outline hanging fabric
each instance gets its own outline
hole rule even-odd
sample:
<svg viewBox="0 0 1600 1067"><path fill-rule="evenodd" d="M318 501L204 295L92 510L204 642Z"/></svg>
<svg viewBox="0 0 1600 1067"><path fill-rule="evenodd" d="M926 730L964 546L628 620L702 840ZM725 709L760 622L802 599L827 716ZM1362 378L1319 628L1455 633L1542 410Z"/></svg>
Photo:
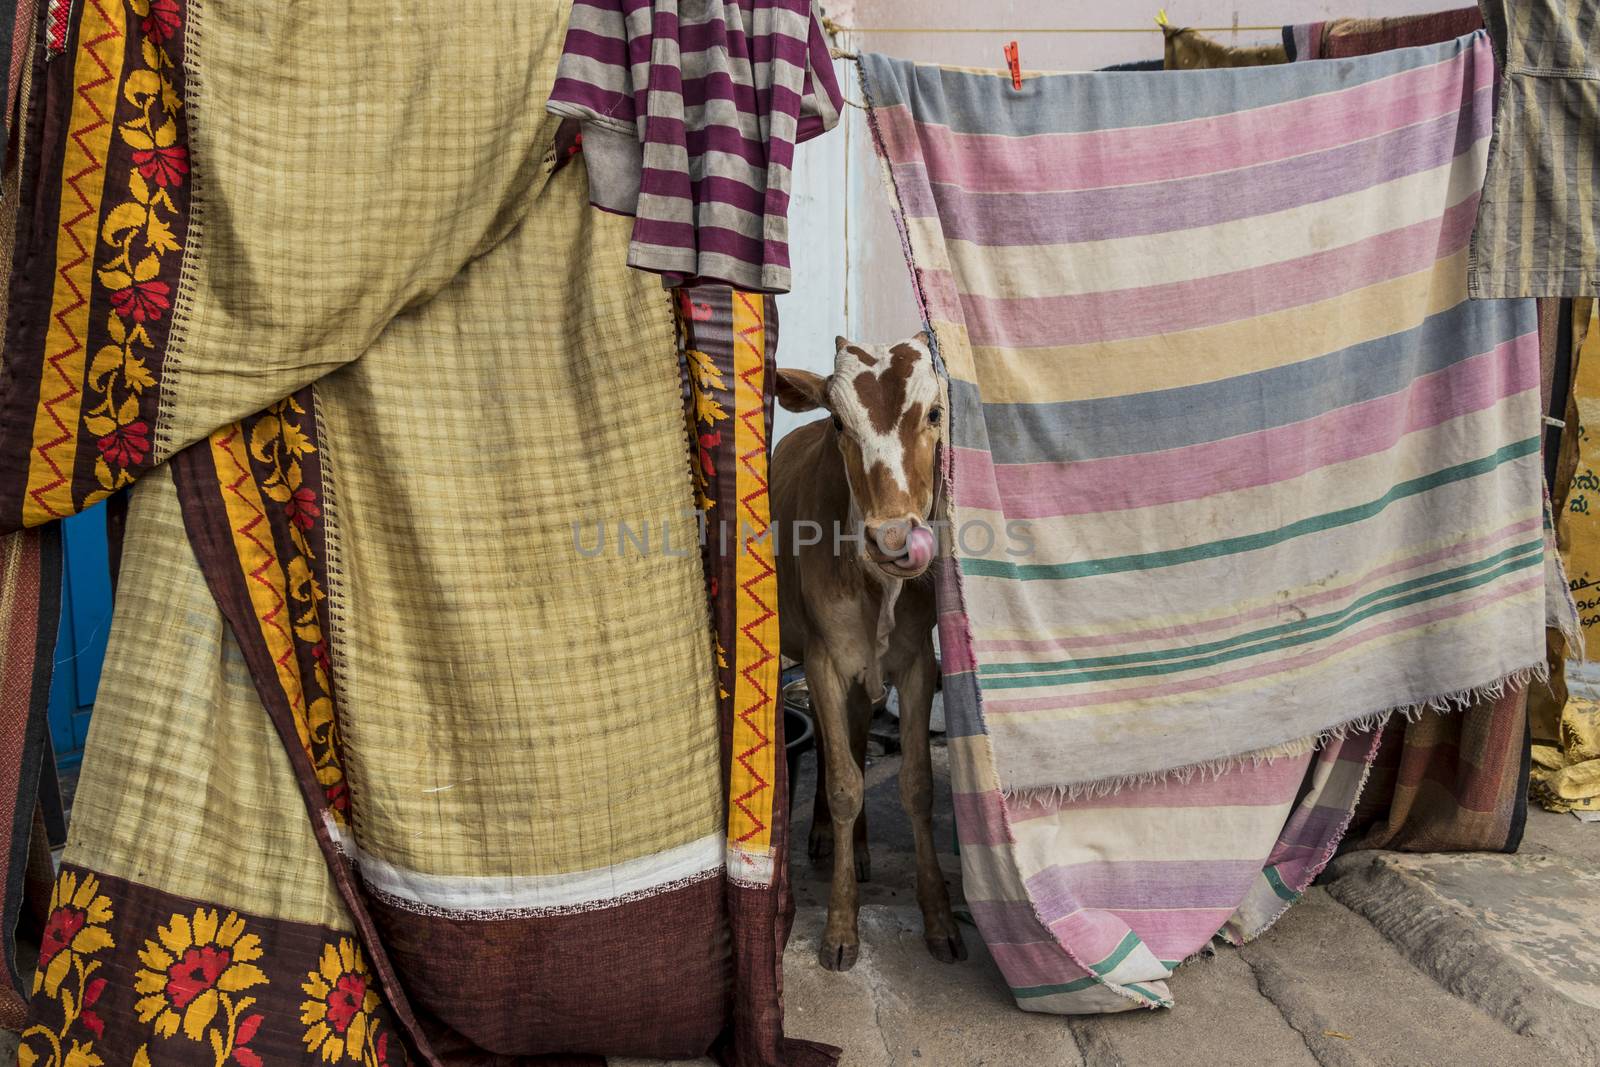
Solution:
<svg viewBox="0 0 1600 1067"><path fill-rule="evenodd" d="M245 9L172 0L80 4L65 25L62 59L40 66L0 396L0 534L42 527L116 492L130 492L115 616L97 706L22 1037L25 1064L441 1064L503 1059L589 1067L611 1056L688 1058L713 1051L735 1067L830 1064L831 1050L784 1041L777 966L783 935L776 877L730 871L729 779L740 780L724 744L685 441L672 299L626 263L628 222L584 207L585 171L543 106L567 31L565 5L415 3ZM784 839L772 833L742 851L781 871ZM451 92L400 92L430 79ZM395 182L396 146L414 146Z"/></svg>
<svg viewBox="0 0 1600 1067"><path fill-rule="evenodd" d="M564 54L548 107L553 113L582 120L592 203L599 208L635 217L628 259L630 266L660 274L666 286L723 283L745 291L782 292L789 290L788 208L796 145L835 126L842 103L825 37L811 0L719 0L686 6L671 0L576 0Z"/></svg>
<svg viewBox="0 0 1600 1067"><path fill-rule="evenodd" d="M1484 23L1477 5L1451 10L1414 15L1378 18L1343 18L1327 21L1284 26L1283 34L1285 50L1290 61L1346 58L1395 49L1442 43L1483 28Z"/></svg>
<svg viewBox="0 0 1600 1067"><path fill-rule="evenodd" d="M1283 45L1234 46L1222 44L1195 30L1163 24L1164 44L1164 69L1172 70L1259 66L1287 62L1289 57Z"/></svg>
<svg viewBox="0 0 1600 1067"><path fill-rule="evenodd" d="M1247 938L1304 889L1342 834L1386 715L1495 695L1542 669L1548 577L1541 485L1538 333L1531 301L1489 305L1466 300L1466 249L1489 140L1494 67L1483 35L1346 62L1170 74L1113 73L1030 77L1019 95L1001 77L863 56L866 90L922 305L950 374L951 528L991 531L957 547L940 572L947 712L969 884L1020 887L974 913L991 943L1025 943L1050 976L1002 959L1018 1001L1047 1010L1098 1010L1165 1002L1171 966L1223 929ZM1146 838L1127 826L1086 839L1107 808L1163 808L1136 825L1188 829ZM1184 823L1215 791L1239 798L1238 822ZM1300 823L1289 812L1310 761L1316 814ZM1030 534L1021 550L1001 536L1015 521ZM1311 752L1329 733L1346 741Z"/></svg>
<svg viewBox="0 0 1600 1067"><path fill-rule="evenodd" d="M1595 176L1600 154L1600 0L1483 0L1483 10L1501 72L1495 134L1469 260L1469 289L1474 298L1600 296L1600 183Z"/></svg>

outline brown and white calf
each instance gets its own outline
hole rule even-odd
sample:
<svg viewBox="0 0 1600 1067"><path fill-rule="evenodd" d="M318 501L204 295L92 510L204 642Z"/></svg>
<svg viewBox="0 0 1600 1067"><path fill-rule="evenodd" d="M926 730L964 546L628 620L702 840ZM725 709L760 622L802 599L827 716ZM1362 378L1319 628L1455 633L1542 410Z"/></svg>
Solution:
<svg viewBox="0 0 1600 1067"><path fill-rule="evenodd" d="M928 727L937 669L932 643L935 609L932 582L925 575L938 543L928 520L934 503L941 418L941 388L925 334L916 338L889 345L856 345L838 337L833 373L825 378L802 370L778 370L778 400L791 412L825 408L833 417L796 428L779 443L771 463L771 512L777 531L781 640L783 654L803 662L821 740L817 795L810 844L813 859L832 855L831 894L819 957L828 970L848 970L858 958L857 884L868 872L863 798L863 773L869 718L888 678L898 690L903 759L899 779L902 804L912 823L917 859L917 892L929 952L946 963L967 957L939 865L931 827L932 798Z"/></svg>

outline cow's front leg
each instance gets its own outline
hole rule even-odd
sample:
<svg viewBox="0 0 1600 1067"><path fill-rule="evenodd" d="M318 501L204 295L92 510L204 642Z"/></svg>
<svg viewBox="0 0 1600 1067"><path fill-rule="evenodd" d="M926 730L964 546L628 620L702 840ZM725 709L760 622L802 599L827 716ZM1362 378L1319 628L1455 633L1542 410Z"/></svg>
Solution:
<svg viewBox="0 0 1600 1067"><path fill-rule="evenodd" d="M937 669L930 645L918 655L900 683L900 727L903 758L899 776L901 801L913 829L917 863L917 895L924 922L925 941L931 955L942 962L953 962L968 956L957 926L938 857L931 824L932 796L931 763L929 744L929 719Z"/></svg>
<svg viewBox="0 0 1600 1067"><path fill-rule="evenodd" d="M820 757L826 764L827 803L832 822L834 847L828 914L819 952L821 964L829 970L846 971L855 964L859 951L857 924L858 897L852 849L838 847L838 843L852 841L855 822L862 805L863 779L852 755L847 699L848 681L820 641L807 649L805 662L821 741Z"/></svg>

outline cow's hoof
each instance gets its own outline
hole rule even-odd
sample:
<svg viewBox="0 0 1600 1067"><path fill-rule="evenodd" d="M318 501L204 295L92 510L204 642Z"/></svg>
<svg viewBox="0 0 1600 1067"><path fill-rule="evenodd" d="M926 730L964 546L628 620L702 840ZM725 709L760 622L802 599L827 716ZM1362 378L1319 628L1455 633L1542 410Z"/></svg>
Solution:
<svg viewBox="0 0 1600 1067"><path fill-rule="evenodd" d="M831 825L813 825L810 831L807 850L809 858L815 863L819 863L832 857L834 849L834 839Z"/></svg>
<svg viewBox="0 0 1600 1067"><path fill-rule="evenodd" d="M869 882L871 877L870 866L870 858L867 846L863 844L857 844L854 849L854 866L856 881L861 882Z"/></svg>
<svg viewBox="0 0 1600 1067"><path fill-rule="evenodd" d="M819 953L819 960L824 969L835 972L843 972L852 969L857 961L859 953L859 943L835 943L825 937Z"/></svg>
<svg viewBox="0 0 1600 1067"><path fill-rule="evenodd" d="M954 930L948 935L929 935L924 938L931 957L946 964L968 959L968 951L958 930Z"/></svg>

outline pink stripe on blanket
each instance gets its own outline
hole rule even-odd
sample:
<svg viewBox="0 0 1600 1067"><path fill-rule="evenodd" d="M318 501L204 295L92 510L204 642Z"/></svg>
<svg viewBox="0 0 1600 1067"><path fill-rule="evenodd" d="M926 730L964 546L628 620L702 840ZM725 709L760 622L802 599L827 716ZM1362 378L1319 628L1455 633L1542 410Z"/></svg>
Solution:
<svg viewBox="0 0 1600 1067"><path fill-rule="evenodd" d="M1157 139L1144 127L1018 137L954 133L942 125L915 123L904 104L877 108L875 114L889 157L896 162L925 159L933 181L950 182L978 192L1029 192L1076 190L1177 179L1249 166L1334 147L1431 119L1460 108L1464 97L1493 81L1492 63L1464 64L1453 58L1342 90L1255 109L1167 124ZM1280 136L1287 124L1300 131L1293 140ZM1468 67L1473 80L1468 86L1461 76Z"/></svg>
<svg viewBox="0 0 1600 1067"><path fill-rule="evenodd" d="M1479 197L1475 193L1438 216L1343 245L1252 268L1169 283L1062 296L999 298L968 294L960 297L972 344L1015 349L1099 343L1217 326L1326 301L1360 288L1416 273L1465 248L1475 223Z"/></svg>
<svg viewBox="0 0 1600 1067"><path fill-rule="evenodd" d="M1186 782L1172 778L1145 784L1127 786L1115 793L1064 800L1058 792L1041 790L1018 792L1005 802L1006 814L1014 827L1032 820L1055 817L1063 811L1103 811L1207 807L1280 805L1292 799L1304 774L1308 756L1283 756L1258 765L1249 762L1224 773L1203 778L1197 775ZM976 796L972 794L956 794L957 800Z"/></svg>

